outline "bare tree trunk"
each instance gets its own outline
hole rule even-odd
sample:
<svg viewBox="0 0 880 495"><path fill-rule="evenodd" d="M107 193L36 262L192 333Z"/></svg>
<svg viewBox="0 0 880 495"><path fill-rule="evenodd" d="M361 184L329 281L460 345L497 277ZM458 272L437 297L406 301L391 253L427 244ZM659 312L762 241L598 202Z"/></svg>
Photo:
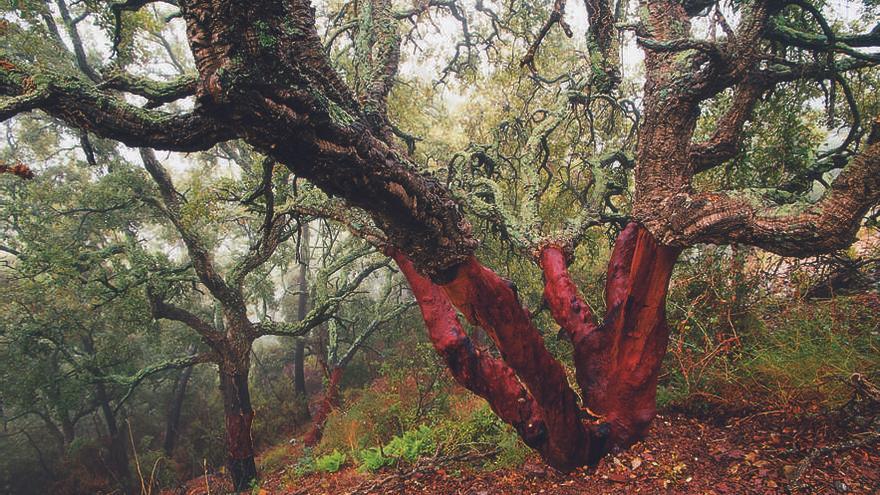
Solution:
<svg viewBox="0 0 880 495"><path fill-rule="evenodd" d="M226 431L226 440L228 459L228 468L235 491L249 490L257 475L251 430L254 414L250 399L248 384L248 363L246 358L232 366L228 363L220 364L220 386L224 404Z"/></svg>
<svg viewBox="0 0 880 495"><path fill-rule="evenodd" d="M297 317L298 321L302 321L308 313L309 292L308 281L308 273L310 258L310 231L308 223L303 223L302 228L302 234L300 242L300 261L298 277L298 288L299 292L297 302ZM294 391L297 396L305 399L307 392L305 386L304 366L305 352L305 341L301 338L297 338L295 342L294 355ZM308 415L307 408L306 409L306 415Z"/></svg>
<svg viewBox="0 0 880 495"><path fill-rule="evenodd" d="M193 370L192 366L183 369L178 375L173 386L173 393L166 420L166 426L163 444L163 450L166 456L171 457L173 453L176 442L179 432L180 418L188 384ZM194 355L196 349L194 345L190 345L186 352L190 355Z"/></svg>

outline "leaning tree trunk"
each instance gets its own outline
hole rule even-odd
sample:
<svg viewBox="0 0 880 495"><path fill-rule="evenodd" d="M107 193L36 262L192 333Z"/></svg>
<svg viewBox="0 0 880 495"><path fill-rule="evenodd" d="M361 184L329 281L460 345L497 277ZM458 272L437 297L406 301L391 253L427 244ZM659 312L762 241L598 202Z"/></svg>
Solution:
<svg viewBox="0 0 880 495"><path fill-rule="evenodd" d="M312 426L304 439L304 443L308 446L314 446L321 440L326 423L329 416L332 411L339 403L339 385L343 375L343 367L335 366L328 374L328 382L323 394L323 396L314 413Z"/></svg>
<svg viewBox="0 0 880 495"><path fill-rule="evenodd" d="M251 430L254 414L250 399L248 384L249 364L245 358L234 364L224 363L220 365L220 385L224 406L226 429L226 442L228 458L227 463L229 472L235 491L240 491L250 489L253 482L257 478L257 474Z"/></svg>
<svg viewBox="0 0 880 495"><path fill-rule="evenodd" d="M631 223L619 236L609 265L605 299L609 310L604 323L598 326L567 272L567 262L562 248L549 244L541 250L541 265L545 275L545 297L555 320L570 335L575 351L575 365L585 407L581 407L576 393L569 386L564 368L547 350L526 309L519 303L514 286L472 258L458 267L449 283L439 286L417 272L407 257L399 251L390 252L407 278L419 304L434 345L459 383L487 400L496 414L515 428L526 444L538 451L548 464L564 471L595 462L613 446L627 446L642 436L656 411L655 401L657 378L669 333L665 318L665 298L672 269L679 250L660 246L643 227ZM472 323L484 328L499 350L502 359L496 359L476 348L458 321L453 305Z"/></svg>

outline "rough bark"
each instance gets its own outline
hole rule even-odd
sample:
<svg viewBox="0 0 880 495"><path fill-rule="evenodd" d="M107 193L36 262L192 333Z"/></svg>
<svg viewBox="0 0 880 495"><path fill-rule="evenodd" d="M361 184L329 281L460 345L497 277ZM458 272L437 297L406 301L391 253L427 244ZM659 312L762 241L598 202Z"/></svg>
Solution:
<svg viewBox="0 0 880 495"><path fill-rule="evenodd" d="M860 154L848 164L819 202L797 211L761 203L736 192L699 192L692 185L695 172L710 169L733 155L759 96L781 82L804 79L823 80L880 63L875 54L851 51L851 46L872 47L880 43L875 34L835 39L823 24L824 38L767 22L789 3L759 0L741 5L736 32L726 25L724 41L691 39L690 17L712 4L703 0L646 0L641 3L637 33L645 54L646 79L636 161L632 216L640 224L628 226L616 243L606 289L607 317L598 326L567 274L562 250L548 243L540 255L546 278L545 294L554 317L575 344L578 383L597 426L587 424L561 365L553 359L510 285L472 257L476 242L450 190L423 173L390 142L379 117L398 57L393 48L383 51L374 67L385 68L374 81L375 93L351 91L332 68L316 31L314 13L308 0L225 1L191 0L179 2L199 75L194 88L198 103L191 114L173 115L138 108L80 78L37 70L25 60L0 60L0 119L39 108L75 126L127 143L179 150L204 149L220 141L239 137L326 191L368 211L394 248L402 268L412 261L411 279L433 340L458 380L487 399L553 465L567 470L616 445L625 445L641 435L653 415L657 372L668 334L663 306L669 279L679 248L701 242L746 243L788 255L814 254L847 245L858 228L861 216L880 201L878 125ZM200 279L225 306L227 319L244 326L247 314L237 285L215 277L210 257L192 240L186 242ZM602 0L587 0L591 50L601 58L591 65L614 71L612 4ZM733 88L732 110L719 121L718 132L703 143L692 142L702 102ZM452 304L489 334L503 359L495 361L475 350L455 320ZM220 350L241 350L246 334L226 341L205 330L203 337ZM168 314L201 327L189 314L162 305ZM787 47L767 58L768 38ZM162 193L171 212L177 193L169 188ZM389 3L377 0L368 4L387 10ZM163 176L150 171L162 189ZM135 8L147 2L128 2Z"/></svg>

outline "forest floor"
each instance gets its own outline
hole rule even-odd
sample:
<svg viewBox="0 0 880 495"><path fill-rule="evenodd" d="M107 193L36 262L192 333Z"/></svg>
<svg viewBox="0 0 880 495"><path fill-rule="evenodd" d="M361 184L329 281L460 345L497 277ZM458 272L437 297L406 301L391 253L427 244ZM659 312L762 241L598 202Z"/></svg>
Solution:
<svg viewBox="0 0 880 495"><path fill-rule="evenodd" d="M880 443L876 430L854 435L852 425L843 425L831 418L818 416L796 420L784 417L782 411L767 411L747 416L701 419L679 414L662 415L656 419L647 439L625 452L607 456L597 467L563 474L547 468L534 456L516 469L480 470L467 463L446 463L428 459L414 466L404 466L367 475L350 466L334 474L318 473L296 478L288 473L300 448L290 446L291 465L263 473L260 494L311 495L372 494L460 494L464 495L669 493L676 494L833 494L837 493L880 494ZM196 495L226 492L222 477L195 479L179 489L164 494Z"/></svg>

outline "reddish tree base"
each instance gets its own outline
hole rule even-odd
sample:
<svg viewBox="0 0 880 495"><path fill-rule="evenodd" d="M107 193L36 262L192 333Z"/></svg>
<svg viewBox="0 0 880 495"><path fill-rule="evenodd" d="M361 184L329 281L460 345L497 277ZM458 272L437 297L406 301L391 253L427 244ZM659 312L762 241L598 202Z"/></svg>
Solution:
<svg viewBox="0 0 880 495"><path fill-rule="evenodd" d="M251 429L254 413L250 412L246 414L227 414L226 419L227 445L228 453L227 465L234 487L237 491L250 490L253 481L257 479L257 473L251 436Z"/></svg>
<svg viewBox="0 0 880 495"><path fill-rule="evenodd" d="M313 446L320 442L328 418L333 409L338 405L339 397L339 385L343 375L343 367L334 367L329 374L327 387L325 388L323 396L318 405L314 413L312 426L304 438L304 443L308 446Z"/></svg>
<svg viewBox="0 0 880 495"><path fill-rule="evenodd" d="M419 304L433 344L459 383L487 400L499 417L513 426L528 445L538 451L549 465L564 471L595 462L613 447L625 447L641 437L654 415L657 378L669 335L665 319L665 300L672 269L680 251L659 245L646 229L631 223L619 236L609 265L605 299L609 310L604 323L598 326L568 273L563 249L549 244L541 251L541 265L545 275L545 298L556 322L566 331L573 343L577 379L585 407L581 407L578 395L570 388L565 370L545 347L542 335L532 324L529 312L520 304L514 286L472 258L458 267L450 281L441 287L419 274L404 254L389 250L407 278ZM502 359L496 359L475 348L458 321L453 304L472 323L484 329L496 345Z"/></svg>
<svg viewBox="0 0 880 495"><path fill-rule="evenodd" d="M226 429L227 465L232 482L236 491L249 490L257 476L252 437L251 433L254 414L250 401L247 385L248 378L246 373L229 374L221 371L221 390L224 402Z"/></svg>
<svg viewBox="0 0 880 495"><path fill-rule="evenodd" d="M479 462L457 465L455 471L442 463L426 466L413 475L404 474L409 470L391 470L374 475L360 472L356 467L344 468L335 474L313 473L291 483L283 470L265 473L261 487L271 493L328 494L357 493L394 494L457 494L462 493L573 495L585 494L622 495L643 494L716 495L827 494L846 492L856 494L875 493L880 483L880 451L874 443L816 457L800 478L801 490L793 487L792 478L801 462L815 449L834 448L853 435L852 425L845 425L837 418L812 415L799 419L783 414L728 418L725 426L717 425L718 417L706 421L684 416L666 416L652 427L652 434L663 442L644 442L616 455L616 460L603 459L595 469L579 469L567 475L542 466L537 458L529 458L524 465L497 470L482 469ZM204 493L206 479L199 477L187 483L188 493ZM228 482L224 477L211 478L211 493L222 493ZM766 411L776 407L768 404L758 404Z"/></svg>

